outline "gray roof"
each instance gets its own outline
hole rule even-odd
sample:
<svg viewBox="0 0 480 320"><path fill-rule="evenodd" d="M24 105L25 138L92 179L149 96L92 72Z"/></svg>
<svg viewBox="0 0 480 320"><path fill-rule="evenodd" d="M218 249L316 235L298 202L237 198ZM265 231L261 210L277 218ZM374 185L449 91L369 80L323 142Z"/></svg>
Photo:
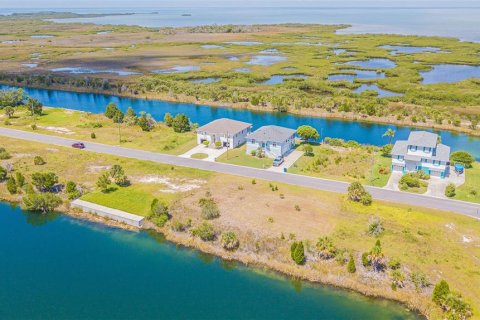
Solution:
<svg viewBox="0 0 480 320"><path fill-rule="evenodd" d="M435 155L431 159L444 161L446 162L449 162L450 154L450 147L446 145L442 144L438 144L437 146Z"/></svg>
<svg viewBox="0 0 480 320"><path fill-rule="evenodd" d="M434 148L437 144L438 135L437 134L425 131L414 131L410 133L408 140L408 145L409 145Z"/></svg>
<svg viewBox="0 0 480 320"><path fill-rule="evenodd" d="M252 124L235 120L225 118L221 118L213 121L205 125L198 128L195 132L201 133L205 132L208 134L235 134L251 127Z"/></svg>
<svg viewBox="0 0 480 320"><path fill-rule="evenodd" d="M396 141L391 152L392 155L406 155L407 153L408 146L408 142L404 140L399 140L397 141Z"/></svg>
<svg viewBox="0 0 480 320"><path fill-rule="evenodd" d="M246 136L249 139L254 139L258 141L267 141L280 143L286 141L296 134L296 130L291 129L283 127L272 125L264 126L258 129L254 132Z"/></svg>

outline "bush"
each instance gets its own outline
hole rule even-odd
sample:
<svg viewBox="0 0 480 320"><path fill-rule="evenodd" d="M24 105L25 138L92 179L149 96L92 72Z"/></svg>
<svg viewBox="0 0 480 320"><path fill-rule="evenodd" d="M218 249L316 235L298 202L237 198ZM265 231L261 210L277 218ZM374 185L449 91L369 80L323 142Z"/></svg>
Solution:
<svg viewBox="0 0 480 320"><path fill-rule="evenodd" d="M33 173L31 177L32 179L32 183L39 191L44 192L51 190L58 181L58 177L55 173L51 172L43 173L36 172L38 173Z"/></svg>
<svg viewBox="0 0 480 320"><path fill-rule="evenodd" d="M205 145L207 148L210 143L208 140L207 140L205 140L202 142L204 146Z"/></svg>
<svg viewBox="0 0 480 320"><path fill-rule="evenodd" d="M444 280L442 280L436 284L432 294L432 301L439 305L445 302L450 292L450 289L448 283Z"/></svg>
<svg viewBox="0 0 480 320"><path fill-rule="evenodd" d="M191 131L190 120L185 114L177 114L173 120L172 122L172 126L175 132L180 133Z"/></svg>
<svg viewBox="0 0 480 320"><path fill-rule="evenodd" d="M368 227L368 233L371 235L376 237L383 233L384 231L383 223L381 219L377 217L375 217L371 219Z"/></svg>
<svg viewBox="0 0 480 320"><path fill-rule="evenodd" d="M147 132L151 131L154 127L155 126L155 122L151 116L146 114L145 112L141 112L141 114L137 121L137 123L142 130L143 131Z"/></svg>
<svg viewBox="0 0 480 320"><path fill-rule="evenodd" d="M231 231L227 231L227 232L222 233L221 238L221 243L224 249L229 250L234 250L238 248L239 246L239 241L235 233Z"/></svg>
<svg viewBox="0 0 480 320"><path fill-rule="evenodd" d="M115 103L111 102L106 107L105 113L104 114L107 118L112 119L113 119L118 111L120 111L121 112L119 108L117 107Z"/></svg>
<svg viewBox="0 0 480 320"><path fill-rule="evenodd" d="M71 181L68 181L66 185L66 190L65 190L68 196L69 201L70 200L73 200L79 198L81 195L81 193L78 189L77 191L77 186L75 182Z"/></svg>
<svg viewBox="0 0 480 320"><path fill-rule="evenodd" d="M0 182L4 181L5 180L7 176L7 172L5 168L2 168L4 167L0 165Z"/></svg>
<svg viewBox="0 0 480 320"><path fill-rule="evenodd" d="M349 273L354 273L356 272L356 268L354 259L352 254L350 254L349 263L348 261L347 270Z"/></svg>
<svg viewBox="0 0 480 320"><path fill-rule="evenodd" d="M182 221L176 220L172 221L171 228L174 231L178 232L182 232L184 231L191 226L191 219L188 219L185 223L181 222Z"/></svg>
<svg viewBox="0 0 480 320"><path fill-rule="evenodd" d="M401 264L400 265L400 261L397 259L391 259L388 263L388 267L393 270L399 269Z"/></svg>
<svg viewBox="0 0 480 320"><path fill-rule="evenodd" d="M445 191L445 196L450 197L450 198L455 196L456 194L456 188L454 184L453 183L449 183L446 188Z"/></svg>
<svg viewBox="0 0 480 320"><path fill-rule="evenodd" d="M370 205L372 202L372 198L370 194L364 188L361 184L360 182L353 182L348 188L348 196L350 200L355 202L359 202L365 205Z"/></svg>
<svg viewBox="0 0 480 320"><path fill-rule="evenodd" d="M371 265L369 260L368 258L369 254L368 252L364 252L362 255L362 265L365 267L369 267Z"/></svg>
<svg viewBox="0 0 480 320"><path fill-rule="evenodd" d="M215 147L218 148L219 148L223 145L222 144L220 141L216 141L215 143Z"/></svg>
<svg viewBox="0 0 480 320"><path fill-rule="evenodd" d="M410 278L417 290L430 286L430 283L427 276L424 273L420 272L413 272L410 274Z"/></svg>
<svg viewBox="0 0 480 320"><path fill-rule="evenodd" d="M213 241L215 238L215 233L214 229L212 225L206 222L204 222L192 230L192 235L197 236L200 238L204 241Z"/></svg>
<svg viewBox="0 0 480 320"><path fill-rule="evenodd" d="M303 147L304 155L307 156L313 156L313 147L309 144L305 144Z"/></svg>
<svg viewBox="0 0 480 320"><path fill-rule="evenodd" d="M337 249L334 244L332 239L330 237L324 236L326 237L320 237L317 242L316 247L317 250L320 257L324 259L330 259L334 257L336 255Z"/></svg>
<svg viewBox="0 0 480 320"><path fill-rule="evenodd" d="M391 156L391 152L393 148L393 145L389 144L382 146L381 149L382 156L387 157Z"/></svg>
<svg viewBox="0 0 480 320"><path fill-rule="evenodd" d="M91 136L91 139L96 139L96 135L93 131L90 136Z"/></svg>
<svg viewBox="0 0 480 320"><path fill-rule="evenodd" d="M110 177L108 172L104 172L98 179L96 184L99 189L104 193L108 192L111 184Z"/></svg>
<svg viewBox="0 0 480 320"><path fill-rule="evenodd" d="M43 213L43 214L51 212L61 204L62 200L57 196L51 193L38 193L40 194L32 193L27 193L23 198L24 205L26 210Z"/></svg>
<svg viewBox="0 0 480 320"><path fill-rule="evenodd" d="M401 190L406 190L409 188L416 188L420 187L420 182L418 176L414 173L408 173L404 175L403 175L399 182L399 186Z"/></svg>
<svg viewBox="0 0 480 320"><path fill-rule="evenodd" d="M20 188L22 188L25 184L25 178L22 173L17 171L15 174L16 185Z"/></svg>
<svg viewBox="0 0 480 320"><path fill-rule="evenodd" d="M220 212L218 207L216 203L213 199L209 198L203 198L201 199L200 199L199 203L202 209L201 211L201 215L203 219L209 220L217 218L220 216Z"/></svg>
<svg viewBox="0 0 480 320"><path fill-rule="evenodd" d="M7 181L6 185L7 189L8 190L10 194L16 194L17 192L17 186L14 178L12 177L10 177Z"/></svg>
<svg viewBox="0 0 480 320"><path fill-rule="evenodd" d="M298 265L301 265L305 262L304 246L302 241L297 242L296 240L295 242L293 242L290 249L291 249L291 257L294 262Z"/></svg>
<svg viewBox="0 0 480 320"><path fill-rule="evenodd" d="M168 127L172 127L173 121L174 119L171 114L167 112L164 117L164 122Z"/></svg>
<svg viewBox="0 0 480 320"><path fill-rule="evenodd" d="M467 168L471 168L472 167L472 163L475 162L475 158L469 153L465 151L455 151L457 152L453 152L450 156L450 161L454 164L458 163L464 165L466 169Z"/></svg>
<svg viewBox="0 0 480 320"><path fill-rule="evenodd" d="M42 165L46 164L46 163L43 158L39 156L35 156L34 159L34 165Z"/></svg>
<svg viewBox="0 0 480 320"><path fill-rule="evenodd" d="M6 160L11 158L10 154L3 148L0 148L0 160Z"/></svg>

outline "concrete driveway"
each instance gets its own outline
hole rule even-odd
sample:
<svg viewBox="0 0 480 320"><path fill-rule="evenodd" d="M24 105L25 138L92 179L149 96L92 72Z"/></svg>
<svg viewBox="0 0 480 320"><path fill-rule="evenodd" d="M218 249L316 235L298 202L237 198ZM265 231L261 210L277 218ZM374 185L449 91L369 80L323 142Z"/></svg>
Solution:
<svg viewBox="0 0 480 320"><path fill-rule="evenodd" d="M267 169L267 170L275 172L284 172L285 167L287 169L293 165L303 154L303 152L302 151L294 150L286 156L284 157L284 161L280 166L276 167L273 166Z"/></svg>
<svg viewBox="0 0 480 320"><path fill-rule="evenodd" d="M180 157L186 158L190 158L194 154L206 154L209 156L206 158L200 160L215 162L215 159L227 151L227 148L221 148L219 149L207 147L204 145L198 145L180 156Z"/></svg>
<svg viewBox="0 0 480 320"><path fill-rule="evenodd" d="M400 190L398 185L400 180L404 173L396 171L392 171L391 175L388 181L386 186L383 188L386 189L390 190L399 191Z"/></svg>
<svg viewBox="0 0 480 320"><path fill-rule="evenodd" d="M427 190L425 194L433 197L446 198L445 193L446 186L450 183L453 183L457 187L465 183L465 174L460 175L454 172L453 168L449 177L442 179L438 177L431 177L428 182L428 186Z"/></svg>

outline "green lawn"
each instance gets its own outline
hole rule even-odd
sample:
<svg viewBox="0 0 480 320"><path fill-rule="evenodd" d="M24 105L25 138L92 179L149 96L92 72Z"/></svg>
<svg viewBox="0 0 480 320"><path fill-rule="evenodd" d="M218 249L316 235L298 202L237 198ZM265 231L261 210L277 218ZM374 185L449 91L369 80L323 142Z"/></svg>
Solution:
<svg viewBox="0 0 480 320"><path fill-rule="evenodd" d="M375 155L375 162L372 170L371 170L363 181L364 184L377 187L385 187L390 177L391 171L390 166L391 168L391 158L382 156L380 153Z"/></svg>
<svg viewBox="0 0 480 320"><path fill-rule="evenodd" d="M217 158L217 162L220 162L232 164L257 168L268 168L272 166L273 159L267 158L260 158L246 154L246 146L244 145L235 149L231 149L223 154Z"/></svg>
<svg viewBox="0 0 480 320"><path fill-rule="evenodd" d="M480 163L477 162L473 164L473 168L467 169L466 168L465 175L466 180L464 184L456 189L456 194L455 199L474 202L480 203Z"/></svg>
<svg viewBox="0 0 480 320"><path fill-rule="evenodd" d="M196 154L192 154L191 157L191 158L196 159L204 159L208 157L208 154L202 153L194 153Z"/></svg>

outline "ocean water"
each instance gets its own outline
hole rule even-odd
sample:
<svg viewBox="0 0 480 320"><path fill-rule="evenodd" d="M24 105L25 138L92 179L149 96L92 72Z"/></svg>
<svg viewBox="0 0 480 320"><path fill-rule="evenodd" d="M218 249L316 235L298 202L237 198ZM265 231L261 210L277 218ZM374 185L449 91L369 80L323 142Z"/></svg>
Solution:
<svg viewBox="0 0 480 320"><path fill-rule="evenodd" d="M91 18L79 18L55 20L61 22L79 22L94 23L103 25L114 24L138 25L147 27L192 26L211 24L260 24L285 23L349 24L353 27L339 31L339 33L387 33L442 36L453 37L468 41L480 41L480 32L478 32L478 21L480 21L480 7L447 8L403 7L287 7L276 6L274 7L181 7L124 8L60 9L53 8L43 9L4 9L2 13L42 11L48 10L59 11L71 11L79 13L137 13L132 15L115 15ZM188 12L189 16L182 16Z"/></svg>

